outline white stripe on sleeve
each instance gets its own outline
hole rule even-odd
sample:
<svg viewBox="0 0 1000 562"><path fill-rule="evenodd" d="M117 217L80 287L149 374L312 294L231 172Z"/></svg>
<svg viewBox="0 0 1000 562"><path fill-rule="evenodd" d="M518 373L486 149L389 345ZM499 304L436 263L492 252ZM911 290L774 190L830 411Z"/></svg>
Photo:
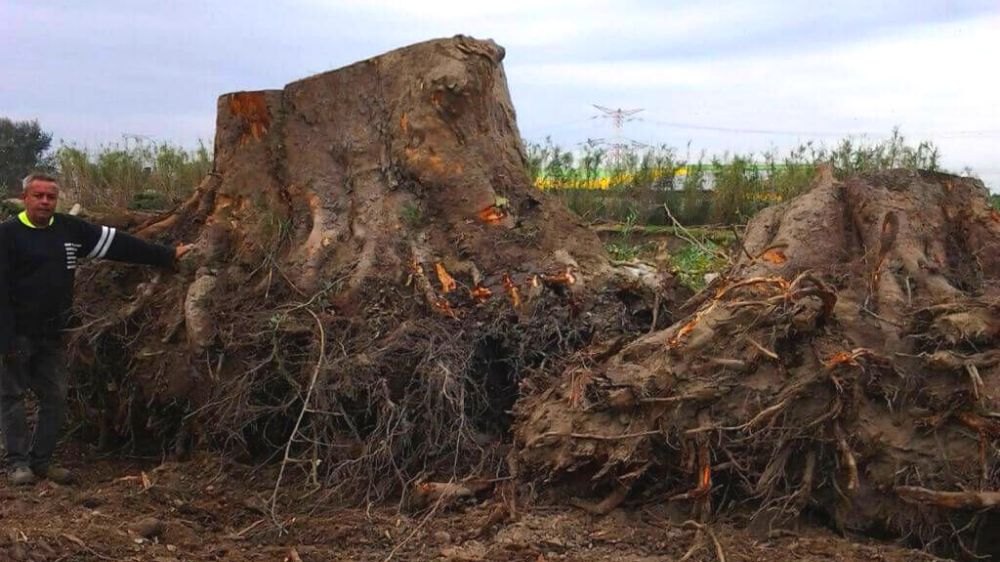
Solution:
<svg viewBox="0 0 1000 562"><path fill-rule="evenodd" d="M109 235L106 240L103 247L97 256L99 258L104 258L108 251L115 237L116 232L116 228L109 228Z"/></svg>
<svg viewBox="0 0 1000 562"><path fill-rule="evenodd" d="M105 226L102 226L101 237L100 235L99 241L95 245L92 250L87 256L87 258L92 258L96 256L100 250L108 235L109 228Z"/></svg>

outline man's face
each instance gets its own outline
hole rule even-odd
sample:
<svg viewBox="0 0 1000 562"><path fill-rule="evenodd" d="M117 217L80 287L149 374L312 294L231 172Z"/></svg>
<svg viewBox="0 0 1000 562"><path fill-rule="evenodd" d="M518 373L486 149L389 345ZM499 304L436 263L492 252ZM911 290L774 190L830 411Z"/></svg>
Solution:
<svg viewBox="0 0 1000 562"><path fill-rule="evenodd" d="M37 226L47 226L56 209L59 192L57 184L50 182L36 180L31 182L27 189L23 194L23 198L25 205L25 209L31 222Z"/></svg>

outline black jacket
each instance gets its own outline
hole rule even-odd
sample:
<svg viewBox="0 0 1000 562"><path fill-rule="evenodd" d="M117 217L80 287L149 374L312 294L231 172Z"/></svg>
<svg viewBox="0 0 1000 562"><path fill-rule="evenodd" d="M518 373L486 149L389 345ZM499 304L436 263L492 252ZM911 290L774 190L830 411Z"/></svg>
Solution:
<svg viewBox="0 0 1000 562"><path fill-rule="evenodd" d="M47 228L35 228L27 219L24 212L0 225L0 351L10 350L15 336L42 336L57 335L67 327L73 303L74 276L77 265L87 258L105 259L166 267L173 267L175 249L145 241L110 227L95 225L69 215L55 214Z"/></svg>

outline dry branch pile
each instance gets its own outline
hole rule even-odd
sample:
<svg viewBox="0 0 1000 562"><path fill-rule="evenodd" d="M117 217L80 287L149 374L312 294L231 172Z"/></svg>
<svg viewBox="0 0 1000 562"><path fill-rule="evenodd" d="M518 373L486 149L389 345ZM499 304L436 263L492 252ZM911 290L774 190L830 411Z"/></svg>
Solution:
<svg viewBox="0 0 1000 562"><path fill-rule="evenodd" d="M342 485L341 493L373 497L430 475L445 480L461 472L495 473L503 470L503 444L519 382L529 370L547 367L593 340L649 328L656 277L649 271L612 268L597 238L568 211L532 188L502 68L503 50L494 44L460 37L415 45L287 85L283 90L232 93L219 98L214 168L187 203L138 229L140 235L159 240L196 240L198 250L180 274L150 279L139 269L101 266L80 275L83 326L75 341L83 415L101 421L100 434L107 447L166 438L183 454L195 440L211 440L256 458L285 455L283 466L301 467L315 485ZM670 299L656 299L666 311ZM669 313L656 315L668 325Z"/></svg>
<svg viewBox="0 0 1000 562"><path fill-rule="evenodd" d="M976 531L988 519L973 509L996 504L1000 483L1000 216L990 208L981 182L940 174L891 171L838 182L824 169L808 194L762 212L749 226L736 264L688 305L689 314L668 328L638 339L601 360L593 360L608 347L581 353L556 382L543 376L528 381L517 407L515 465L519 476L597 490L604 502L580 504L598 513L641 491L654 497L689 504L701 515L742 505L754 508L753 522L765 529L783 526L804 511L823 514L843 529L921 539L925 545L971 550Z"/></svg>

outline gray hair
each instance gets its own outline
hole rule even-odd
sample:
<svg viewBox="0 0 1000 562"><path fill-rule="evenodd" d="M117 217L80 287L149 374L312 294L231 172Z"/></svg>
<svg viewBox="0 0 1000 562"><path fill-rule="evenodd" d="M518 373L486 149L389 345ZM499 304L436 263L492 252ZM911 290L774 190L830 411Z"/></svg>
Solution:
<svg viewBox="0 0 1000 562"><path fill-rule="evenodd" d="M51 175L41 172L33 172L22 179L22 193L26 193L31 183L35 181L40 181L58 184L57 179Z"/></svg>

